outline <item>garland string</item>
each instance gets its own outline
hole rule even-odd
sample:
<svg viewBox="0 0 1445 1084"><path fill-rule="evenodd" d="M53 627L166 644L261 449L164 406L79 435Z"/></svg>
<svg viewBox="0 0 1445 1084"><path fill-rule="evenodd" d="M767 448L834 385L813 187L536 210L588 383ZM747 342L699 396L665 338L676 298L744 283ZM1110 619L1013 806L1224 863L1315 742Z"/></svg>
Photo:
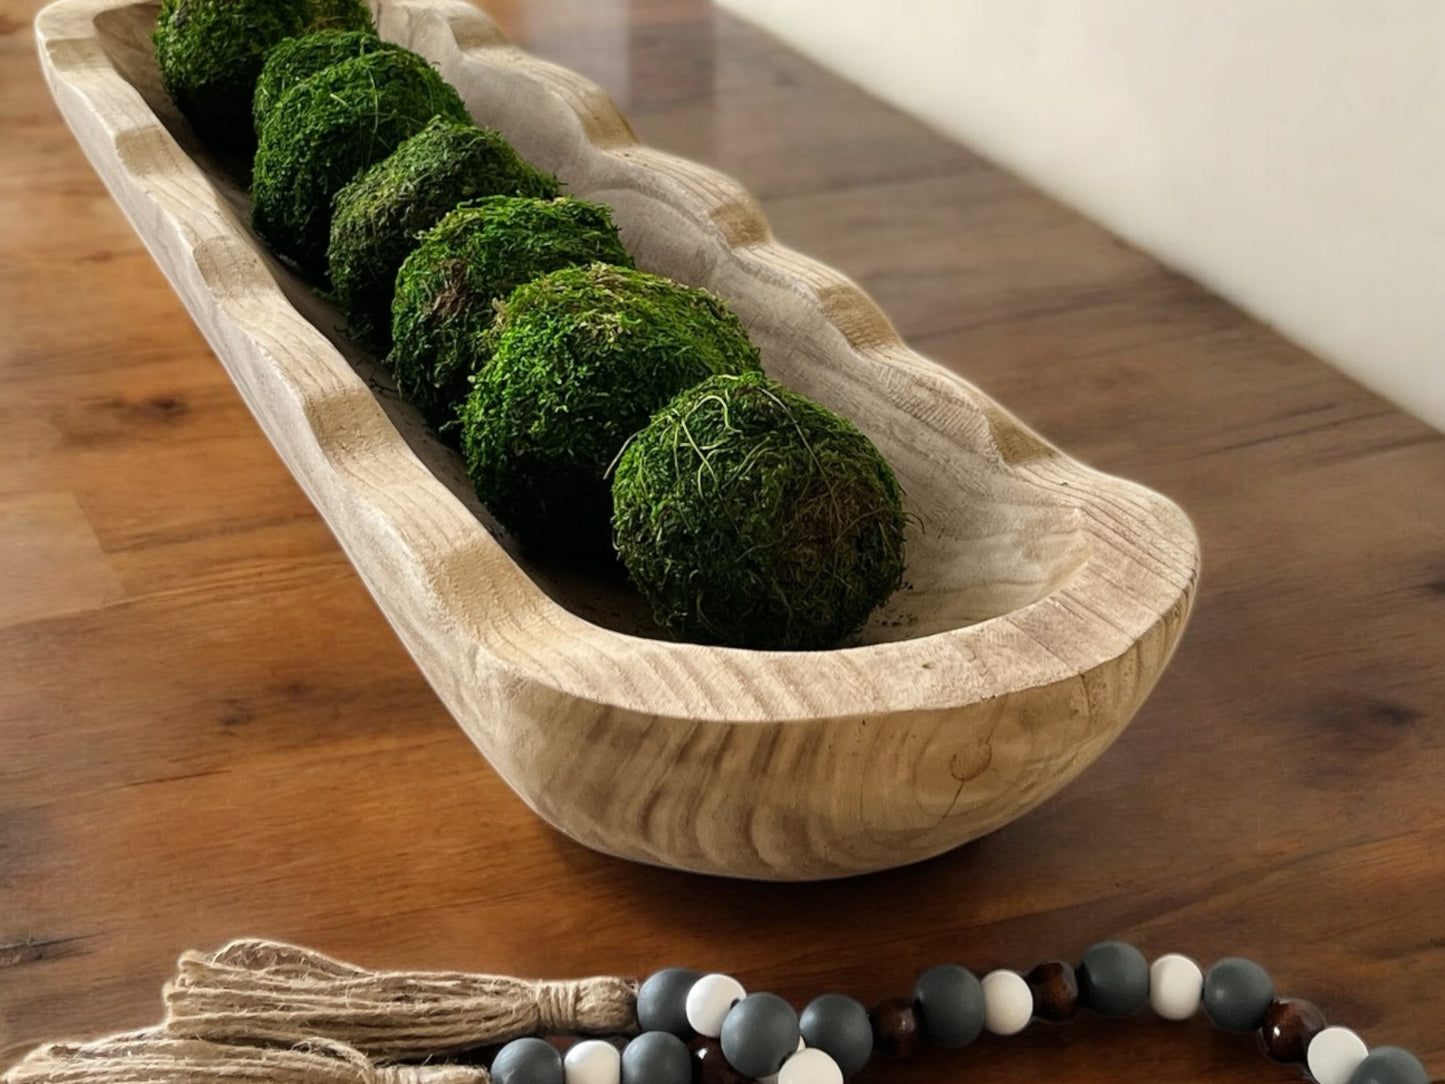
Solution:
<svg viewBox="0 0 1445 1084"><path fill-rule="evenodd" d="M1250 960L1225 956L1204 973L1188 958L1169 953L1150 966L1138 949L1122 942L1099 942L1077 967L1049 960L1027 975L1000 969L979 979L958 964L937 965L920 974L910 998L886 998L870 1012L845 995L827 994L815 999L800 1016L785 1000L767 992L749 995L733 977L665 967L641 984L611 976L550 983L460 972L372 971L293 945L247 938L210 953L186 952L164 994L166 1018L159 1026L92 1041L41 1045L0 1077L0 1084L493 1084L594 1084L764 1081L768 1084L841 1084L875 1055L906 1058L924 1041L946 1047L965 1047L984 1030L1014 1035L1034 1019L1063 1023L1082 1005L1106 1016L1125 1017L1150 1004L1163 1019L1184 1020L1202 1008L1216 1026L1232 1033L1258 1032L1264 1052L1277 1061L1304 1063L1315 1084L1432 1084L1420 1059L1397 1046L1369 1048L1350 1028L1329 1025L1311 1002L1278 998L1267 972ZM489 1068L445 1060L500 1044ZM565 1047L546 1037L607 1036Z"/></svg>

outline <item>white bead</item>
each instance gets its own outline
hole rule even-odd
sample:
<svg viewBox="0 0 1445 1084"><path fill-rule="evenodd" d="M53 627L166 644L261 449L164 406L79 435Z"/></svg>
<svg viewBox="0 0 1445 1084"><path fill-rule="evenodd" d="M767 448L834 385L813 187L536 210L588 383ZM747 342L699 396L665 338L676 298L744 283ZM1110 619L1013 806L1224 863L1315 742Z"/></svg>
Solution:
<svg viewBox="0 0 1445 1084"><path fill-rule="evenodd" d="M1201 1005L1204 980L1202 970L1194 960L1179 954L1167 954L1155 960L1150 969L1150 1004L1156 1014L1166 1020L1183 1021L1194 1015Z"/></svg>
<svg viewBox="0 0 1445 1084"><path fill-rule="evenodd" d="M764 1077L757 1078L757 1084L777 1084L777 1080L784 1071L780 1070ZM798 1037L798 1049L808 1049L808 1042L801 1034Z"/></svg>
<svg viewBox="0 0 1445 1084"><path fill-rule="evenodd" d="M736 979L722 973L711 973L701 977L690 988L686 998L685 1010L688 1023L698 1034L716 1039L720 1034L723 1021L731 1007L746 996L746 991Z"/></svg>
<svg viewBox="0 0 1445 1084"><path fill-rule="evenodd" d="M1330 1026L1318 1033L1310 1042L1306 1052L1309 1071L1319 1084L1346 1084L1367 1054L1367 1047L1361 1038L1350 1029L1339 1026Z"/></svg>
<svg viewBox="0 0 1445 1084"><path fill-rule="evenodd" d="M1003 1036L1013 1035L1023 1030L1031 1020L1034 1008L1032 992L1025 979L1019 973L1001 968L982 977L981 984L985 1005L985 1027L992 1034Z"/></svg>
<svg viewBox="0 0 1445 1084"><path fill-rule="evenodd" d="M815 1048L805 1048L789 1057L778 1074L778 1084L843 1084L843 1075L837 1063L825 1051Z"/></svg>
<svg viewBox="0 0 1445 1084"><path fill-rule="evenodd" d="M594 1039L577 1042L567 1050L563 1059L565 1084L620 1084L621 1074L621 1059L619 1051L611 1043Z"/></svg>

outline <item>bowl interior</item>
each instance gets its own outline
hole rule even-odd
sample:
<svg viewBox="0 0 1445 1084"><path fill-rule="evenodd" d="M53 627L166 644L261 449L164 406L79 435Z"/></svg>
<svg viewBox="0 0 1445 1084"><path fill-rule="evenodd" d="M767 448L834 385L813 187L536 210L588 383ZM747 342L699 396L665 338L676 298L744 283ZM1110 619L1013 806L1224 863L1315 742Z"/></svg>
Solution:
<svg viewBox="0 0 1445 1084"><path fill-rule="evenodd" d="M689 283L713 288L733 303L761 351L765 368L772 376L850 417L888 456L904 488L911 521L907 542L907 582L851 641L865 644L912 639L998 617L1042 599L1066 582L1086 557L1088 542L1078 502L1027 467L1020 467L999 456L996 430L1000 418L986 414L960 381L901 365L891 370L862 362L834 326L799 327L766 306L729 294L717 235L688 211L661 204L649 194L569 175L558 169L573 194L607 203L640 267ZM387 370L345 336L342 316L289 268L257 245L290 302L328 338L371 389L412 451L553 600L584 619L608 629L646 637L662 637L644 602L621 578L575 571L524 555L475 498L459 455L429 432L417 413L399 398ZM146 2L109 9L96 19L97 34L117 71L137 90L185 152L195 160L240 222L249 223L248 164L218 157L203 146L162 90L150 40L160 5ZM479 123L507 127L489 116L488 102L459 86ZM1036 460L1060 454L1038 443Z"/></svg>

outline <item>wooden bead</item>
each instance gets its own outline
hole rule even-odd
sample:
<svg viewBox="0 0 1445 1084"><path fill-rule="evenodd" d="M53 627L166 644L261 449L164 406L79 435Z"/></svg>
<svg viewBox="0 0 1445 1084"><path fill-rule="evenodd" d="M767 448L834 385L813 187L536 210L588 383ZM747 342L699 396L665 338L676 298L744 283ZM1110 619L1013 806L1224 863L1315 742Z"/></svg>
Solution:
<svg viewBox="0 0 1445 1084"><path fill-rule="evenodd" d="M757 1078L758 1084L779 1084L781 1071ZM801 1051L806 1048L806 1042L800 1035L795 1052Z"/></svg>
<svg viewBox="0 0 1445 1084"><path fill-rule="evenodd" d="M1195 1014L1201 1005L1204 985L1204 976L1198 964L1188 957L1178 954L1167 954L1155 960L1150 969L1150 1004L1156 1014L1166 1020L1183 1021Z"/></svg>
<svg viewBox="0 0 1445 1084"><path fill-rule="evenodd" d="M751 1084L748 1078L731 1066L727 1061L722 1051L720 1042L716 1039L705 1037L697 1037L690 1045L692 1053L692 1084Z"/></svg>
<svg viewBox="0 0 1445 1084"><path fill-rule="evenodd" d="M694 1033L686 1016L686 998L693 984L702 976L698 971L680 967L670 967L657 972L646 979L639 988L636 999L636 1009L640 1031L665 1031L676 1035L685 1040L690 1039Z"/></svg>
<svg viewBox="0 0 1445 1084"><path fill-rule="evenodd" d="M682 1040L668 1032L653 1031L641 1033L630 1040L621 1055L621 1084L690 1084L693 1072L691 1052Z"/></svg>
<svg viewBox="0 0 1445 1084"><path fill-rule="evenodd" d="M844 1084L844 1077L837 1063L824 1051L814 1048L799 1050L785 1062L778 1075L778 1084Z"/></svg>
<svg viewBox="0 0 1445 1084"><path fill-rule="evenodd" d="M497 1084L564 1084L563 1057L557 1049L542 1039L534 1037L524 1037L509 1042L498 1051L490 1068L491 1079Z"/></svg>
<svg viewBox="0 0 1445 1084"><path fill-rule="evenodd" d="M1241 1034L1252 1032L1262 1026L1265 1014L1275 998L1275 989L1271 977L1257 962L1239 957L1225 957L1212 965L1205 977L1203 1000L1204 1011L1214 1025L1227 1032Z"/></svg>
<svg viewBox="0 0 1445 1084"><path fill-rule="evenodd" d="M910 1000L900 997L891 997L880 1002L868 1013L872 1029L874 1050L887 1057L898 1059L911 1057L921 1046L922 1038L917 1019Z"/></svg>
<svg viewBox="0 0 1445 1084"><path fill-rule="evenodd" d="M685 1001L685 1010L688 1023L697 1034L715 1038L720 1035L723 1022L733 1005L746 997L746 991L736 979L722 973L712 973L700 977L688 990Z"/></svg>
<svg viewBox="0 0 1445 1084"><path fill-rule="evenodd" d="M563 1058L565 1084L621 1084L621 1055L617 1048L605 1040L591 1039L576 1043L567 1050Z"/></svg>
<svg viewBox="0 0 1445 1084"><path fill-rule="evenodd" d="M866 1065L873 1051L872 1029L867 1012L861 1004L852 998L838 994L824 994L811 1001L800 1016L800 1031L807 1046L823 1050L835 1061L844 1077L851 1077Z"/></svg>
<svg viewBox="0 0 1445 1084"><path fill-rule="evenodd" d="M1429 1073L1415 1056L1402 1048L1394 1046L1381 1046L1371 1051L1352 1074L1349 1084L1431 1084Z"/></svg>
<svg viewBox="0 0 1445 1084"><path fill-rule="evenodd" d="M1094 944L1086 950L1076 972L1081 1002L1097 1013L1112 1018L1123 1018L1138 1012L1149 1000L1149 964L1140 951L1128 942L1111 940Z"/></svg>
<svg viewBox="0 0 1445 1084"><path fill-rule="evenodd" d="M1079 992L1075 969L1071 964L1061 961L1048 961L1038 965L1030 971L1026 978L1033 994L1035 1016L1043 1020L1056 1023L1063 1023L1073 1018L1079 1006Z"/></svg>
<svg viewBox="0 0 1445 1084"><path fill-rule="evenodd" d="M1309 1043L1326 1025L1324 1014L1315 1004L1307 1000L1288 998L1275 1000L1267 1010L1259 1034L1262 1048L1267 1057L1275 1061L1285 1063L1303 1063Z"/></svg>
<svg viewBox="0 0 1445 1084"><path fill-rule="evenodd" d="M983 1030L985 1018L985 1004L980 982L972 972L958 964L942 964L929 968L918 977L913 990L914 1010L924 1036L931 1044L947 1048L960 1048L974 1041Z"/></svg>
<svg viewBox="0 0 1445 1084"><path fill-rule="evenodd" d="M758 1079L778 1073L785 1061L797 1050L800 1040L799 1017L788 1001L772 993L762 992L748 995L732 1007L723 1021L719 1037L726 1059L747 1076Z"/></svg>
<svg viewBox="0 0 1445 1084"><path fill-rule="evenodd" d="M1033 994L1025 979L1015 971L1000 969L988 973L981 981L985 1004L985 1027L992 1034L1003 1036L1013 1035L1023 1030L1031 1020L1033 1013Z"/></svg>
<svg viewBox="0 0 1445 1084"><path fill-rule="evenodd" d="M1318 1084L1348 1084L1350 1078L1367 1056L1368 1050L1363 1040L1351 1029L1339 1026L1329 1026L1317 1034L1309 1043L1306 1053L1306 1061L1310 1074Z"/></svg>

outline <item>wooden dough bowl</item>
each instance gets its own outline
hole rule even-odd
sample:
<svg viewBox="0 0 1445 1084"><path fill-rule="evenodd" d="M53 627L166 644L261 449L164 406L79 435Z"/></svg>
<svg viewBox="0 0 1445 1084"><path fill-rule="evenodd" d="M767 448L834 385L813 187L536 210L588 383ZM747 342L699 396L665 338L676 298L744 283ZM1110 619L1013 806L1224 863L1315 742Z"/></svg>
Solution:
<svg viewBox="0 0 1445 1084"><path fill-rule="evenodd" d="M427 55L485 125L496 127L530 160L561 177L571 194L609 205L638 266L721 294L743 318L771 375L855 420L897 468L914 522L908 541L908 583L850 644L824 652L760 652L672 642L660 635L630 590L525 561L474 498L456 455L433 439L377 366L339 334L340 317L262 248L249 229L243 169L209 155L161 92L149 39L159 5L118 0L60 0L36 18L41 59L54 96L78 140L199 325L262 427L338 539L424 675L490 763L540 816L578 842L616 856L689 870L760 879L817 880L916 862L989 832L1037 805L1084 769L1117 737L1160 675L1185 624L1198 573L1198 539L1180 508L1143 487L1090 470L1054 448L965 381L908 350L876 306L843 275L776 244L751 196L719 173L639 145L607 97L588 80L519 52L476 10L452 1L382 0L376 11L381 34Z"/></svg>

